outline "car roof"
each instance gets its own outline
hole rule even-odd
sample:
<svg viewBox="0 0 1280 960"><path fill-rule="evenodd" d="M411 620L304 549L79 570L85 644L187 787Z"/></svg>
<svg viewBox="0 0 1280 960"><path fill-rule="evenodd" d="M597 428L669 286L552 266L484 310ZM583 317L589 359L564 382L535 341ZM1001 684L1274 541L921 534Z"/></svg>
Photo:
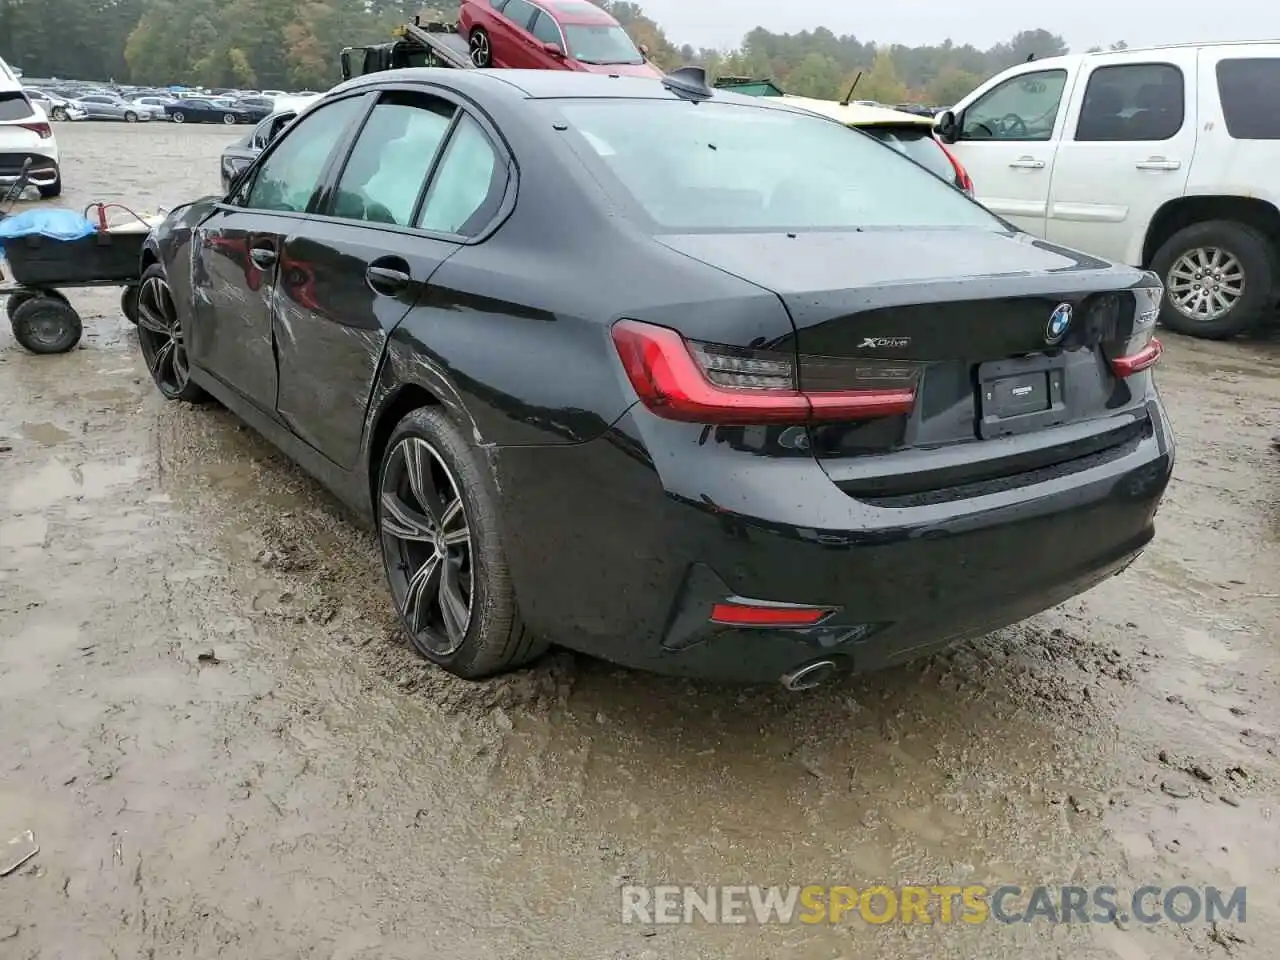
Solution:
<svg viewBox="0 0 1280 960"><path fill-rule="evenodd" d="M537 69L506 69L464 70L424 67L374 72L345 82L329 92L386 86L399 82L431 83L466 94L517 99L556 99L579 98L676 100L681 98L663 85L660 79L585 72ZM725 90L713 90L712 101L799 112L797 108L781 102L789 97L757 97L738 94Z"/></svg>
<svg viewBox="0 0 1280 960"><path fill-rule="evenodd" d="M560 24L618 25L615 18L589 0L536 0L535 6L541 6L551 13Z"/></svg>
<svg viewBox="0 0 1280 960"><path fill-rule="evenodd" d="M780 98L784 103L810 111L851 126L906 125L932 128L934 118L878 106L864 106L855 102L847 105L834 101L821 100L789 95Z"/></svg>

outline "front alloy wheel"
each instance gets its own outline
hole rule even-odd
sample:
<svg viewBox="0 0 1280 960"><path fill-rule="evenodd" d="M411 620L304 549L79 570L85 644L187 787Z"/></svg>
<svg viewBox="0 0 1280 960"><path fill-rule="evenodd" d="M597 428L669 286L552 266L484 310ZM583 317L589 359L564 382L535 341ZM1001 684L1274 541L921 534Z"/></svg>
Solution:
<svg viewBox="0 0 1280 960"><path fill-rule="evenodd" d="M380 527L394 601L415 644L434 657L447 658L456 653L463 643L471 622L474 587L471 534L466 510L457 481L438 452L425 439L410 436L400 441L391 453L383 475L380 496Z"/></svg>
<svg viewBox="0 0 1280 960"><path fill-rule="evenodd" d="M138 337L142 354L154 381L161 392L167 399L194 402L204 399L204 391L190 380L190 371L182 326L171 291L161 267L154 265L144 273L138 295L137 308Z"/></svg>

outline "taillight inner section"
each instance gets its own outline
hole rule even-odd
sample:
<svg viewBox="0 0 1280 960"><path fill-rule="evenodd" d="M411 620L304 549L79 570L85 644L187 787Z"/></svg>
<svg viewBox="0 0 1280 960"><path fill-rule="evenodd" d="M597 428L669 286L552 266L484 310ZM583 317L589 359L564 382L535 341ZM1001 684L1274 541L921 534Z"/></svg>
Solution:
<svg viewBox="0 0 1280 960"><path fill-rule="evenodd" d="M50 139L53 135L52 128L48 122L28 122L17 124L21 127L35 133L42 139Z"/></svg>
<svg viewBox="0 0 1280 960"><path fill-rule="evenodd" d="M919 364L867 359L800 356L786 350L759 350L688 340L669 328L627 319L613 326L613 339L627 377L644 405L657 416L676 421L739 425L861 420L907 414L914 408L922 370Z"/></svg>
<svg viewBox="0 0 1280 960"><path fill-rule="evenodd" d="M1125 378L1151 368L1158 362L1163 352L1162 344L1153 336L1163 301L1164 289L1157 276L1148 272L1145 285L1132 289L1135 302L1132 317L1124 329L1124 339L1119 348L1108 360L1116 377Z"/></svg>

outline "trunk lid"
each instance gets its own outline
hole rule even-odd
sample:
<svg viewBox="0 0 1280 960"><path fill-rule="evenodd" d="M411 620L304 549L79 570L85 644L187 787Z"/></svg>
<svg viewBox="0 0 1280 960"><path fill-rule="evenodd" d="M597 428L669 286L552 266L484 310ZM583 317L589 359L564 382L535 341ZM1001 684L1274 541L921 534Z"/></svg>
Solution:
<svg viewBox="0 0 1280 960"><path fill-rule="evenodd" d="M955 229L870 229L856 232L690 235L659 237L667 247L776 292L791 315L802 390L831 369L816 358L910 361L921 368L915 408L907 415L810 427L811 449L841 486L869 497L912 497L956 483L978 483L1014 468L1046 468L1096 449L1099 436L1144 419L1142 395L1112 373L1106 362L1128 338L1135 302L1128 290L1143 281L1143 271L1120 266L1022 234Z"/></svg>

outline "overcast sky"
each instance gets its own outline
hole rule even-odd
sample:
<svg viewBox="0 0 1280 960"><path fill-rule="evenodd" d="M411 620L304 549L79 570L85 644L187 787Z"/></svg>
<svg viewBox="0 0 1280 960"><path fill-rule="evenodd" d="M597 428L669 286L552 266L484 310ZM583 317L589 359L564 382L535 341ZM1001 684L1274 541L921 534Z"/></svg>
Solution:
<svg viewBox="0 0 1280 960"><path fill-rule="evenodd" d="M1280 37L1280 0L1053 0L1047 3L1014 3L1009 0L852 0L638 0L648 15L660 24L674 43L725 48L737 46L745 33L759 24L779 34L826 26L838 35L854 33L861 41L896 42L911 45L942 42L946 37L984 49L1024 29L1044 28L1062 35L1074 51L1124 40L1131 46L1199 40L1259 39Z"/></svg>

